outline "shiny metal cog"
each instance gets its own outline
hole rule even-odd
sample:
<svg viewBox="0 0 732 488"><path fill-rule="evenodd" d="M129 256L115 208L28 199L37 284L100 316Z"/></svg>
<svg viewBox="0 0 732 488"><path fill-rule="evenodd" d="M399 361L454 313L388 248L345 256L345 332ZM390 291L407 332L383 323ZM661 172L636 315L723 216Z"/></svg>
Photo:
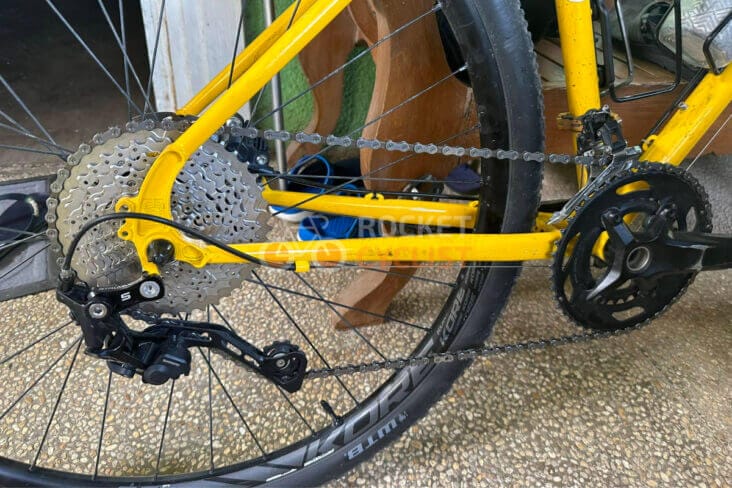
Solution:
<svg viewBox="0 0 732 488"><path fill-rule="evenodd" d="M53 195L49 201L49 237L58 242L57 250L65 255L72 240L84 224L100 216L112 213L119 197L136 195L157 154L178 137L189 123L184 119L168 117L159 123L148 120L129 123L125 132L115 127L94 137L93 144L80 146L79 151L70 157L66 168L59 171L59 177L52 186ZM171 197L173 220L227 243L259 242L264 240L269 230L265 208L255 178L235 156L213 140L208 140L191 157L176 179ZM166 287L165 298L140 306L143 311L157 313L178 313L202 309L228 295L249 276L252 265L246 264L208 265L200 269L183 262L174 261L159 268ZM79 278L92 286L104 287L127 284L139 278L141 269L134 246L116 235L122 222L110 221L97 226L83 237L73 257L72 266Z"/></svg>

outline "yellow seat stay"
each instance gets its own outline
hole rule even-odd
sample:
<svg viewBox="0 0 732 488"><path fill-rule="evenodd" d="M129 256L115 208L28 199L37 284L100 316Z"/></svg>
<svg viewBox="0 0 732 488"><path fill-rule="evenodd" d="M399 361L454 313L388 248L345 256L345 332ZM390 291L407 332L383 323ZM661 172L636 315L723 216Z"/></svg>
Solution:
<svg viewBox="0 0 732 488"><path fill-rule="evenodd" d="M263 41L250 44L241 54L238 71L243 72L179 138L168 145L157 158L145 178L136 196L121 198L114 207L117 211L141 212L171 220L170 196L176 178L191 155L195 151L245 103L249 100L346 8L352 0L304 0L297 3L282 15L264 34ZM185 240L180 232L164 225L148 221L128 219L118 231L119 237L133 243L140 259L143 270L150 273L157 273L157 266L148 260L146 251L152 240L165 239L175 247L185 245ZM203 109L208 100L213 100L226 86L214 81L207 92L186 105L191 109ZM293 18L294 7L298 9Z"/></svg>

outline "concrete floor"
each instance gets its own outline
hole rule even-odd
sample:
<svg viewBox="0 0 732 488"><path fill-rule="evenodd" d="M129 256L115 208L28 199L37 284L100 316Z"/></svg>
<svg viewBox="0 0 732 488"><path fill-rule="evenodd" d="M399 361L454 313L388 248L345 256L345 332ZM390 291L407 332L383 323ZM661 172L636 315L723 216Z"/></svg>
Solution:
<svg viewBox="0 0 732 488"><path fill-rule="evenodd" d="M667 315L635 334L595 343L477 361L430 413L399 440L332 486L732 486L731 428L732 424L732 331L730 327L732 271L703 274ZM101 473L151 472L169 390L116 381L110 407L116 413L108 422ZM89 470L96 445L87 432L98 428L106 379L103 367L82 356L82 365L42 454L41 462L61 469ZM53 103L40 96L29 102L60 143L72 145L125 116L127 109L105 79L87 66L84 76L63 78L69 96L54 95ZM496 330L494 341L500 343L576 332L553 305L546 268L527 268L523 274ZM20 412L7 417L0 426L0 453L26 460L33 456L63 374L59 368L47 393L30 395ZM42 331L63 318L65 312L46 294L38 300L25 299L1 308L0 323L4 329L0 358L29 333ZM162 471L179 469L183 465L206 468L208 459L195 449L206 442L203 420L172 414L173 431L165 445ZM732 159L711 157L700 160L693 169L712 195L717 231L732 232ZM260 289L245 287L221 306L232 317L246 316L246 324L267 319L274 309ZM427 323L440 296L416 284L406 291L391 312L398 317ZM275 416L265 401L242 409L254 428L279 433L278 444L295 438L302 433ZM178 382L173 398L194 410L204 408L205 367L198 357L191 380ZM72 345L76 332L68 330L34 360L13 362L12 369L16 378L30 378L42 372L43 361ZM33 166L16 154L3 153L2 179L49 171L57 162L38 158ZM318 327L320 310L304 324L325 344L326 354L339 354L344 344L359 347L359 341ZM216 432L217 464L254 454L234 441L238 432ZM213 359L233 396L245 397L253 379L219 359ZM326 386L300 396L298 405L321 425L325 420L309 400L329 392L335 404L349 402L336 387ZM397 355L403 330L377 327L363 330L368 337ZM64 65L83 66L81 58L55 57L42 78L47 80L66 72ZM23 74L37 69L30 61L12 81L24 97L41 93ZM553 174L547 184L547 198L566 192L566 175ZM365 394L381 377L347 380L357 397ZM313 277L320 290L337 290L349 277ZM223 399L213 409L229 422L237 419ZM10 399L23 385L3 384L1 397ZM417 291L433 300L416 306L407 299Z"/></svg>

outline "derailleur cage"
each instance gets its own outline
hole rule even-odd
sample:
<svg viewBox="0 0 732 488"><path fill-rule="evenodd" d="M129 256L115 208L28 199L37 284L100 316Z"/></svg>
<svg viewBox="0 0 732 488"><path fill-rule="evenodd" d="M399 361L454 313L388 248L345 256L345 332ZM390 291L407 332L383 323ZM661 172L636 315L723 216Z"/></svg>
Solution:
<svg viewBox="0 0 732 488"><path fill-rule="evenodd" d="M132 284L122 287L91 289L86 284L72 284L73 275L68 275L57 291L57 299L70 308L72 317L81 327L86 346L86 353L106 361L111 371L129 378L139 373L144 383L159 385L189 374L191 359L190 347L209 348L216 351L261 375L291 394L299 390L305 377L307 358L298 346L285 342L275 342L261 350L240 337L233 331L218 324L160 317L132 308L140 303L160 299L164 294L163 282L159 276L145 276ZM141 331L131 330L119 314L125 314L135 319L147 322L150 326Z"/></svg>

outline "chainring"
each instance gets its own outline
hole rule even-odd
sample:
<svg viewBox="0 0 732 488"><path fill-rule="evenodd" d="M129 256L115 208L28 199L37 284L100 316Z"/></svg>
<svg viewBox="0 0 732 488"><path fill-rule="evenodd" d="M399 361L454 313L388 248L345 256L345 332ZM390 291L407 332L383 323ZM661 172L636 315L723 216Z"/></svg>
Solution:
<svg viewBox="0 0 732 488"><path fill-rule="evenodd" d="M74 237L86 223L103 215L114 213L119 197L136 195L145 177L159 153L185 130L191 120L168 115L157 122L152 119L131 122L125 131L115 127L95 136L91 144L80 146L79 151L69 157L66 167L60 170L49 200L48 235L62 259ZM222 144L208 139L189 159L177 177L171 195L171 208L173 220L226 243L259 242L264 240L269 230L265 208L255 176ZM173 261L160 267L160 273L166 285L165 298L139 306L141 310L152 313L179 313L202 309L228 295L249 276L251 264L219 264L196 268L185 262ZM93 287L117 286L135 281L141 275L141 268L134 245L117 237L120 221L108 221L98 225L82 238L73 257L72 266L80 279Z"/></svg>
<svg viewBox="0 0 732 488"><path fill-rule="evenodd" d="M607 219L608 209L613 209L614 215L625 223L634 241L641 242L648 238L648 228L660 209L672 206L675 210L667 230L711 232L712 226L711 206L704 190L697 180L684 170L665 164L639 163L618 172L602 183L577 204L571 213L554 256L552 281L555 297L564 313L581 326L604 331L624 329L653 319L682 295L695 276L693 271L642 277L631 272L637 255L632 255L633 248L625 248L608 235L603 222L603 214ZM625 271L619 274L615 256L627 252L621 256ZM605 289L602 283L613 283ZM646 263L635 263L640 267Z"/></svg>

